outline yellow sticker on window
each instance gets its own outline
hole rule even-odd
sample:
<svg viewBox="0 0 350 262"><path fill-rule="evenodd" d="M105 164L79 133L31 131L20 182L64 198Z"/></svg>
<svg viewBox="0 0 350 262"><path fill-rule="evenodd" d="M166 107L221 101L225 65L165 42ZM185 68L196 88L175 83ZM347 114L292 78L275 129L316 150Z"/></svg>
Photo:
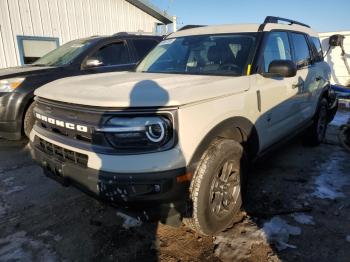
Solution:
<svg viewBox="0 0 350 262"><path fill-rule="evenodd" d="M247 71L247 75L248 77L251 73L251 64L248 64Z"/></svg>

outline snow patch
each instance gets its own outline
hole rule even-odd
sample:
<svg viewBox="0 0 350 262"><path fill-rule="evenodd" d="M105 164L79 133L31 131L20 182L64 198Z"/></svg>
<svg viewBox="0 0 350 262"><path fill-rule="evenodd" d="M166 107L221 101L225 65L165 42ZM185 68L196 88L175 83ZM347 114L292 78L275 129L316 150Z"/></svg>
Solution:
<svg viewBox="0 0 350 262"><path fill-rule="evenodd" d="M273 217L272 219L264 223L262 228L259 228L252 220L246 220L241 223L236 225L231 229L221 233L215 238L214 243L216 245L215 256L219 257L223 261L245 261L251 256L251 250L254 245L263 245L268 246L272 243L279 251L288 248L295 248L297 247L288 243L290 235L300 235L302 230L298 227L292 226L279 217Z"/></svg>
<svg viewBox="0 0 350 262"><path fill-rule="evenodd" d="M313 217L309 215L307 215L303 213L299 214L293 214L292 216L296 222L300 223L298 224L311 225L315 225L315 222L313 221Z"/></svg>
<svg viewBox="0 0 350 262"><path fill-rule="evenodd" d="M223 232L215 238L214 243L216 246L215 252L215 256L219 257L223 261L243 261L249 258L251 251L253 245L257 245L262 244L268 245L267 240L263 231L258 228L256 224L247 220L236 225L233 229Z"/></svg>
<svg viewBox="0 0 350 262"><path fill-rule="evenodd" d="M6 185L9 185L13 183L14 179L14 177L9 177L1 181Z"/></svg>
<svg viewBox="0 0 350 262"><path fill-rule="evenodd" d="M9 177L7 178L2 180L3 184L10 189L6 190L7 191L2 190L1 193L5 195L9 195L16 192L22 191L25 187L26 186L14 186L13 187L15 178L13 177Z"/></svg>
<svg viewBox="0 0 350 262"><path fill-rule="evenodd" d="M5 195L8 195L18 192L22 191L25 187L26 186L15 186L6 191L2 193Z"/></svg>
<svg viewBox="0 0 350 262"><path fill-rule="evenodd" d="M277 216L278 217L274 217L269 221L264 223L262 231L263 230L264 232L267 240L271 243L275 245L278 250L283 250L287 248L296 248L296 246L289 244L288 243L288 242L290 235L300 235L302 230L298 227L293 226L289 225L286 221Z"/></svg>
<svg viewBox="0 0 350 262"><path fill-rule="evenodd" d="M142 222L138 219L132 217L120 212L117 212L117 216L118 216L124 219L124 221L122 225L123 228L128 229L133 227L137 227L142 225Z"/></svg>
<svg viewBox="0 0 350 262"><path fill-rule="evenodd" d="M0 239L0 261L29 261L50 262L59 261L56 255L47 244L45 244L41 241L35 240L27 236L26 232L21 231Z"/></svg>
<svg viewBox="0 0 350 262"><path fill-rule="evenodd" d="M42 233L38 235L41 237L50 237L54 235L49 231L47 230Z"/></svg>
<svg viewBox="0 0 350 262"><path fill-rule="evenodd" d="M53 235L55 234L47 230L43 232L44 233L39 234L39 237L49 238L53 238L56 242L58 242L63 239L62 238L60 235Z"/></svg>
<svg viewBox="0 0 350 262"><path fill-rule="evenodd" d="M331 125L335 126L339 126L343 125L347 123L350 117L350 113L345 111L338 111L335 116L333 120L330 124Z"/></svg>
<svg viewBox="0 0 350 262"><path fill-rule="evenodd" d="M338 158L334 158L329 161L321 165L320 169L322 174L315 179L316 190L311 194L315 197L322 199L332 199L340 198L346 196L341 191L344 186L350 185L350 179L341 168L341 164Z"/></svg>

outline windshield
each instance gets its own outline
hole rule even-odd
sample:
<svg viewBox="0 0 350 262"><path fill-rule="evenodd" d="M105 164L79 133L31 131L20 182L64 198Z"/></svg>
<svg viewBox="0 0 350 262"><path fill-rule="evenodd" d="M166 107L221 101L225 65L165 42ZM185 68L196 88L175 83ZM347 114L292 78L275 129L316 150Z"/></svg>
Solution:
<svg viewBox="0 0 350 262"><path fill-rule="evenodd" d="M42 66L61 66L66 65L70 63L80 54L87 49L91 42L91 40L74 40L63 45L45 55L36 61L33 65Z"/></svg>
<svg viewBox="0 0 350 262"><path fill-rule="evenodd" d="M249 34L211 35L189 36L169 39L162 41L156 48L151 51L139 65L136 70L137 72L160 73L202 74L205 75L228 75L239 76L245 73L249 55L255 44L256 37L254 33L247 33Z"/></svg>

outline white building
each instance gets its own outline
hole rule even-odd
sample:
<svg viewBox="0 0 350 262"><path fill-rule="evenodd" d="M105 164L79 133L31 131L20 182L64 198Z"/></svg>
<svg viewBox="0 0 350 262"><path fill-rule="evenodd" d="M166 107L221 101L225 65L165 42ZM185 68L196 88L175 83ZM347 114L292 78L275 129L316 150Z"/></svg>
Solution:
<svg viewBox="0 0 350 262"><path fill-rule="evenodd" d="M96 35L111 35L118 32L141 32L156 33L157 29L160 25L164 25L172 23L172 18L168 16L144 0L0 0L0 68L16 66L27 63L31 60L38 58L60 45L75 39Z"/></svg>
<svg viewBox="0 0 350 262"><path fill-rule="evenodd" d="M334 84L338 84L346 86L350 86L350 73L342 56L342 51L340 47L334 47L330 49L325 58L325 61L331 66L332 72L332 77L331 82ZM333 35L338 34L345 36L344 42L345 58L347 61L348 65L350 65L350 31L338 31L340 32L335 32L319 33L324 53L326 54L329 48L329 37Z"/></svg>

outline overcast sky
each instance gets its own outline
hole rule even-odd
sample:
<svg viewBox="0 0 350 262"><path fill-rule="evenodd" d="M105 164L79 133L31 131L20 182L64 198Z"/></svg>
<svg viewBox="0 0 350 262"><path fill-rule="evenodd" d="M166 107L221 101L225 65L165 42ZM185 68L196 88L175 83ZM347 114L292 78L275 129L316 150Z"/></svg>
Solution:
<svg viewBox="0 0 350 262"><path fill-rule="evenodd" d="M235 0L148 0L161 9L166 11L171 15L176 15L178 18L178 23L180 27L187 24L215 24L250 23L261 23L267 15L279 16L297 20L310 25L319 32L323 32L345 30L350 30L350 0L291 0L287 1L279 0L245 0L241 1Z"/></svg>

